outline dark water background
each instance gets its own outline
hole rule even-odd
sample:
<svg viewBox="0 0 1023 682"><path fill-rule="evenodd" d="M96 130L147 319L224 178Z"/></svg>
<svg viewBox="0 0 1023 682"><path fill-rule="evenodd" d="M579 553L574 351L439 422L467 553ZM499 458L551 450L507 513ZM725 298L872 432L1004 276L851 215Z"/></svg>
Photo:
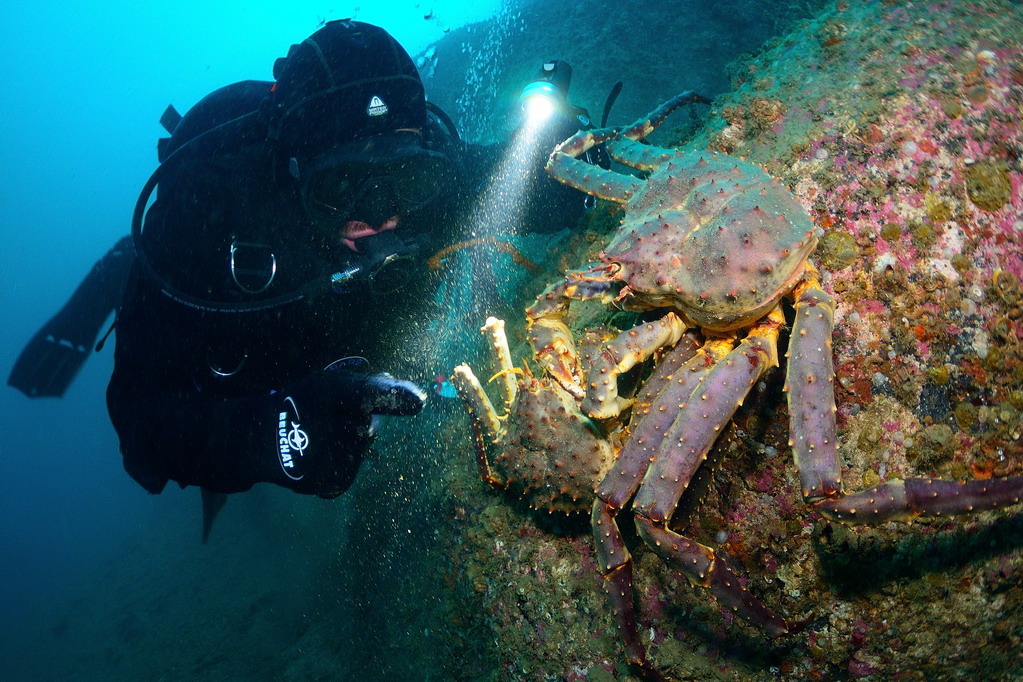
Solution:
<svg viewBox="0 0 1023 682"><path fill-rule="evenodd" d="M31 401L7 386L0 390L3 433L0 464L0 675L23 679L74 677L82 679L252 676L256 670L302 678L319 668L296 660L302 637L321 637L316 615L344 604L333 576L344 570L349 522L363 513L348 496L329 504L262 487L229 502L207 547L199 545L199 492L170 486L161 496L149 496L122 471L115 435L105 413L104 394L112 363L111 346L89 362L64 399ZM57 309L91 266L127 229L136 194L154 168L159 115L171 101L182 111L214 88L240 79L269 78L273 60L315 29L319 21L353 14L340 6L325 13L314 4L190 3L67 3L9 5L0 21L0 50L4 86L0 91L0 225L3 233L0 368L6 374L25 340ZM467 138L500 139L510 127L515 92L545 58L567 58L576 67L573 97L597 115L611 84L624 78L627 87L614 114L624 123L680 89L697 88L711 95L729 88L727 64L745 50L754 49L811 4L737 3L645 3L624 2L509 4L490 22L460 29L459 4L380 3L394 8L353 12L358 18L385 24L415 55L444 35L425 67L428 93L463 125ZM365 491L358 497L398 509L393 518L414 517L393 490ZM398 449L368 467L389 467L409 454ZM471 61L466 44L486 58ZM393 533L411 533L396 519ZM134 647L152 648L147 660ZM389 474L368 479L386 485ZM332 647L343 658L344 644Z"/></svg>

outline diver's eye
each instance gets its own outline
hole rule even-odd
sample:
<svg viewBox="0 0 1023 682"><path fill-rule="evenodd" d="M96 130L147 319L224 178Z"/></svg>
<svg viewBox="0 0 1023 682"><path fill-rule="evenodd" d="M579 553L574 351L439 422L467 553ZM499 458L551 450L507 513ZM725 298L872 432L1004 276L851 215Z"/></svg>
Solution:
<svg viewBox="0 0 1023 682"><path fill-rule="evenodd" d="M331 169L320 173L309 182L307 190L307 197L324 209L333 212L340 211L345 204L350 198L354 189L354 184L349 174L342 169Z"/></svg>
<svg viewBox="0 0 1023 682"><path fill-rule="evenodd" d="M433 159L419 159L404 164L394 172L399 193L403 203L410 209L419 207L433 199L438 193L444 182L446 167L444 163Z"/></svg>

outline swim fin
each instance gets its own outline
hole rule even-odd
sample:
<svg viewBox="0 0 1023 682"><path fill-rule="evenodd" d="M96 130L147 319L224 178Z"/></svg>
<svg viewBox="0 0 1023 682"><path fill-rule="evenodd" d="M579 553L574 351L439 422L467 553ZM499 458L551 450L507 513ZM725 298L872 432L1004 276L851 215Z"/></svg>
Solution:
<svg viewBox="0 0 1023 682"><path fill-rule="evenodd" d="M32 338L21 352L6 382L29 397L62 397L86 360L103 324L120 305L134 258L134 250L130 236L120 240L103 258L96 263L65 305Z"/></svg>
<svg viewBox="0 0 1023 682"><path fill-rule="evenodd" d="M214 521L217 515L226 502L228 494L210 491L205 488L200 488L201 494L203 513L202 544L206 544Z"/></svg>

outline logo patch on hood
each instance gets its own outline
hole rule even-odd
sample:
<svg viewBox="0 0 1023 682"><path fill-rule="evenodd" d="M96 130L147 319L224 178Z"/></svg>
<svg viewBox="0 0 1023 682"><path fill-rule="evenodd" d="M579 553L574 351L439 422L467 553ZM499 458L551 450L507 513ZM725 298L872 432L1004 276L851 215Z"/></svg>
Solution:
<svg viewBox="0 0 1023 682"><path fill-rule="evenodd" d="M371 117L381 116L388 112L388 108L385 102L378 96L374 95L371 99L367 107L367 114Z"/></svg>

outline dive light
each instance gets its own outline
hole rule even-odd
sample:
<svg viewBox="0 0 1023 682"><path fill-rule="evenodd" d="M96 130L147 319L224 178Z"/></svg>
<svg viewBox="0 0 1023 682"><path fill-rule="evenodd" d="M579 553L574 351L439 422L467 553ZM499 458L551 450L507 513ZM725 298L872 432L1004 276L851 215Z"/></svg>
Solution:
<svg viewBox="0 0 1023 682"><path fill-rule="evenodd" d="M572 75L572 68L568 63L558 60L553 60L542 63L539 75L523 89L519 98L523 110L531 122L538 123L548 119L557 111L565 111L568 107L567 97Z"/></svg>

